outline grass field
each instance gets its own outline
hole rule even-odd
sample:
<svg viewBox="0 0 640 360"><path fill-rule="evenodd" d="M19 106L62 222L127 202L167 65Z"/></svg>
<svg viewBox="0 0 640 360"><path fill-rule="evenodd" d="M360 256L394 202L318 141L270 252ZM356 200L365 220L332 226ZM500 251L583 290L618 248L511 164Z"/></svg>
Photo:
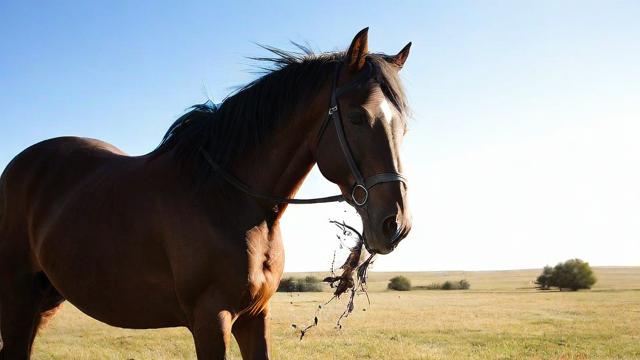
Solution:
<svg viewBox="0 0 640 360"><path fill-rule="evenodd" d="M598 281L593 290L576 292L542 292L533 290L530 281L536 277L540 270L472 272L430 272L400 273L412 280L413 285L425 285L435 282L465 278L471 282L471 291L427 291L395 292L386 290L387 280L398 273L372 273L370 279L370 307L364 297L357 298L356 310L345 322L342 330L334 329L335 322L344 308L344 301L326 307L321 314L319 327L312 329L301 342L291 324L307 325L312 319L317 305L329 299L331 293L279 293L272 299L272 357L276 359L579 359L640 359L640 267L620 267L616 268L594 268ZM89 318L68 303L36 341L33 355L37 359L195 359L190 333L186 329L129 330L110 327ZM233 360L241 358L235 343L230 355ZM297 276L307 274L287 274Z"/></svg>

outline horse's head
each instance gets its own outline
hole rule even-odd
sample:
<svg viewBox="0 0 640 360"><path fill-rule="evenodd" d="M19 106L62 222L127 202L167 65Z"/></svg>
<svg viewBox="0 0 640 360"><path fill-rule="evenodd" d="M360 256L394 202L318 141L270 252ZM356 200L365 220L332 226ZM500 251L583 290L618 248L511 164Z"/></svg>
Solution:
<svg viewBox="0 0 640 360"><path fill-rule="evenodd" d="M328 120L320 128L316 157L319 169L327 179L339 185L344 196L357 210L363 221L365 244L370 252L385 254L390 253L411 230L411 218L407 202L407 181L401 176L402 170L399 148L406 129L406 104L398 75L409 54L410 43L394 56L368 53L367 29L363 29L353 40L336 74L336 78L331 88L331 103Z"/></svg>

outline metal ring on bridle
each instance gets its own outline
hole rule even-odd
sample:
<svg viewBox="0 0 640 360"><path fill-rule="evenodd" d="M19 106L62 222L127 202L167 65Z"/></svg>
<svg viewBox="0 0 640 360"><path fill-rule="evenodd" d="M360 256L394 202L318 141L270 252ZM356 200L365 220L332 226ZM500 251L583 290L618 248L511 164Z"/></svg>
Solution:
<svg viewBox="0 0 640 360"><path fill-rule="evenodd" d="M358 206L362 206L367 203L368 197L368 190L364 185L360 184L356 184L353 188L351 196L354 203ZM357 189L362 189L364 192L364 199L360 202L357 200L355 194Z"/></svg>

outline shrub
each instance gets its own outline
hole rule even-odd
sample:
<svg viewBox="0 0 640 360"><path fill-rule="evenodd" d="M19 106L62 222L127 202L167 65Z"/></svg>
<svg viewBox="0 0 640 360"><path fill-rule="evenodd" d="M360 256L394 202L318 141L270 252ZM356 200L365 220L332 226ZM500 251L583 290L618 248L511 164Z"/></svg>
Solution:
<svg viewBox="0 0 640 360"><path fill-rule="evenodd" d="M321 292L322 290L321 284L322 284L321 280L315 277L311 276L307 276L303 279L298 279L298 286L299 292Z"/></svg>
<svg viewBox="0 0 640 360"><path fill-rule="evenodd" d="M465 279L463 279L459 281L457 285L458 285L458 289L462 290L466 290L470 289L470 283Z"/></svg>
<svg viewBox="0 0 640 360"><path fill-rule="evenodd" d="M293 277L290 277L286 278L282 278L279 284L277 291L280 292L296 292L297 286L297 285L294 278Z"/></svg>
<svg viewBox="0 0 640 360"><path fill-rule="evenodd" d="M391 278L388 284L388 289L392 290L403 291L407 291L411 290L411 283L409 279L403 276L397 276L392 278Z"/></svg>
<svg viewBox="0 0 640 360"><path fill-rule="evenodd" d="M466 290L470 289L470 283L465 279L457 281L446 281L442 283L437 283L435 282L425 286L417 286L412 289L431 290Z"/></svg>
<svg viewBox="0 0 640 360"><path fill-rule="evenodd" d="M558 263L555 267L545 266L541 275L535 281L539 289L546 290L552 287L557 287L561 290L568 289L575 291L582 289L589 289L594 285L597 280L593 272L588 263L578 259L571 259L562 263Z"/></svg>
<svg viewBox="0 0 640 360"><path fill-rule="evenodd" d="M424 287L425 289L430 290L441 290L442 288L442 284L440 283L436 283L434 282ZM421 286L420 288L422 288Z"/></svg>
<svg viewBox="0 0 640 360"><path fill-rule="evenodd" d="M304 278L296 278L292 277L282 278L278 287L277 292L321 292L322 290L321 282L318 278L311 276L307 276Z"/></svg>

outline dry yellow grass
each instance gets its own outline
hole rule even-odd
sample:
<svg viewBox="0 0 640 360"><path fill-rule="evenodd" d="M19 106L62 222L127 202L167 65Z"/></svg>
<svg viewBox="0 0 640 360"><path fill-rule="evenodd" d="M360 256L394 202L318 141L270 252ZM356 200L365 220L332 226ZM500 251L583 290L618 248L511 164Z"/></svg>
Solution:
<svg viewBox="0 0 640 360"><path fill-rule="evenodd" d="M290 324L309 324L318 304L330 297L329 293L276 294L272 302L272 356L276 359L601 359L640 359L640 268L595 268L599 280L594 290L577 292L540 292L531 289L530 281L540 270L476 272L433 272L401 273L410 278L414 285L426 285L435 281L465 278L471 282L472 291L427 291L393 292L385 290L387 280L398 273L371 273L371 306L366 306L366 299L359 296L356 310L340 331L334 328L335 321L344 308L344 302L328 306L321 314L319 327L311 330L302 342ZM89 318L67 303L64 308L48 328L36 340L34 355L35 359L195 359L191 336L185 329L131 330L112 328ZM230 358L239 359L238 349L234 345Z"/></svg>

